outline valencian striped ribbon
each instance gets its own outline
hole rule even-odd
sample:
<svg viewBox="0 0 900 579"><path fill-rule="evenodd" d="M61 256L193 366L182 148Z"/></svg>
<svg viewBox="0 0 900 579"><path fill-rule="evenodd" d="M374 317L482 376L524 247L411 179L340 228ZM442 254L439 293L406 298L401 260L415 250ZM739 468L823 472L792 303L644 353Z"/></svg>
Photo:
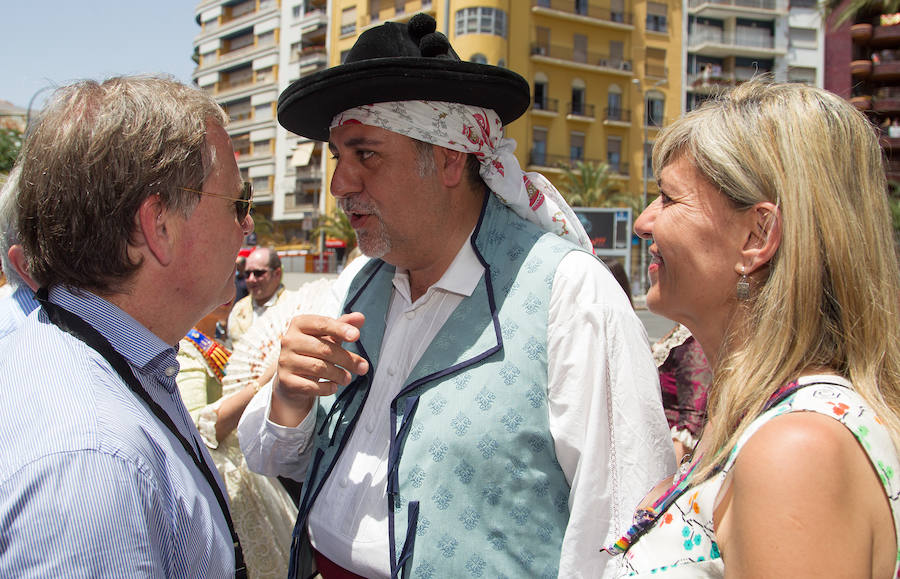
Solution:
<svg viewBox="0 0 900 579"><path fill-rule="evenodd" d="M231 353L217 342L196 329L192 328L186 336L199 350L216 376L221 381L225 375L225 368Z"/></svg>

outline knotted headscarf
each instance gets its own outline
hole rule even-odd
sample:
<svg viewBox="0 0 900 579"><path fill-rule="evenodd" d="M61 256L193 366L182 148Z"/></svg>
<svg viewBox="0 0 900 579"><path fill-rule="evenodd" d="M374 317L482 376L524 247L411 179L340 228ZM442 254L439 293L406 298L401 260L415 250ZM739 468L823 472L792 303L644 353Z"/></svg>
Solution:
<svg viewBox="0 0 900 579"><path fill-rule="evenodd" d="M501 118L492 110L455 103L431 101L399 101L360 106L336 115L332 121L331 128L354 122L377 127L452 150L474 154L480 163L480 175L492 192L519 216L592 252L592 244L580 221L552 183L539 173L523 171L514 155L516 143L513 139L503 137Z"/></svg>

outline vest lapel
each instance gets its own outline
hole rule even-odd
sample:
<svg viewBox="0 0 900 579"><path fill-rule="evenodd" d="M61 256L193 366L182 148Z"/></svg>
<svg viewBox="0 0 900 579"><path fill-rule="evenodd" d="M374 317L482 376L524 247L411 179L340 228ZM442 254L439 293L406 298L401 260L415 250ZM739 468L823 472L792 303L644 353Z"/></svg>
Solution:
<svg viewBox="0 0 900 579"><path fill-rule="evenodd" d="M503 347L496 310L493 306L493 300L488 298L491 285L487 269L470 297L464 299L451 315L429 346L407 380L407 385L400 394L404 394L422 384L434 380L472 365L493 354Z"/></svg>
<svg viewBox="0 0 900 579"><path fill-rule="evenodd" d="M366 313L366 320L360 331L360 338L358 342L351 344L346 344L347 349L359 354L368 360L372 369L377 368L383 336L385 332L387 311L390 303L393 287L392 281L395 271L395 267L377 259L372 266L372 270L362 277L361 283L354 285L350 292L351 298L346 302L343 312L361 311Z"/></svg>

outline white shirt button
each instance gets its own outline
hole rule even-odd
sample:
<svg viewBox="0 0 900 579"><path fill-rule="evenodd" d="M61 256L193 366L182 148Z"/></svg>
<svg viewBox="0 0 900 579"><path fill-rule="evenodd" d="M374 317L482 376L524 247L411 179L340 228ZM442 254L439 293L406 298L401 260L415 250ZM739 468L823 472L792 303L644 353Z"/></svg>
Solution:
<svg viewBox="0 0 900 579"><path fill-rule="evenodd" d="M177 371L176 367L172 366L166 368L164 372L167 377L173 377L177 372Z"/></svg>
<svg viewBox="0 0 900 579"><path fill-rule="evenodd" d="M416 314L416 312L414 311L409 311L405 313L405 315L406 319L411 320L415 318Z"/></svg>
<svg viewBox="0 0 900 579"><path fill-rule="evenodd" d="M388 375L392 377L396 374L396 370L395 367L392 366L387 369L387 371Z"/></svg>
<svg viewBox="0 0 900 579"><path fill-rule="evenodd" d="M370 434L374 432L375 428L375 424L374 422L370 422L365 425L365 426L366 431Z"/></svg>

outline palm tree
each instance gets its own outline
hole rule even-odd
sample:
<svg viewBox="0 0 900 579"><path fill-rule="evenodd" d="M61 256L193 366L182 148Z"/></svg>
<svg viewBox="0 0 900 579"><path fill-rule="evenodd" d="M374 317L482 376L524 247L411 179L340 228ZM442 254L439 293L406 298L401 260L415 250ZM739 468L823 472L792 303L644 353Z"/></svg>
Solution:
<svg viewBox="0 0 900 579"><path fill-rule="evenodd" d="M257 238L257 244L262 245L274 245L279 241L276 237L274 224L263 214L254 210L252 214L254 223L254 232Z"/></svg>
<svg viewBox="0 0 900 579"><path fill-rule="evenodd" d="M326 237L342 240L346 243L346 250L348 254L356 245L356 234L352 227L346 214L341 209L336 209L331 213L322 217L319 222L318 227L314 230L313 234L317 236L324 232Z"/></svg>
<svg viewBox="0 0 900 579"><path fill-rule="evenodd" d="M837 28L848 22L852 23L862 16L880 14L892 14L900 11L900 0L850 0L841 9L840 7L844 0L824 0L822 4L826 16L840 8L834 21L832 27Z"/></svg>
<svg viewBox="0 0 900 579"><path fill-rule="evenodd" d="M563 174L562 179L564 188L561 192L571 207L629 207L638 212L637 199L633 196L619 190L618 186L612 182L609 164L602 162L596 163L577 160L572 166L562 165Z"/></svg>

